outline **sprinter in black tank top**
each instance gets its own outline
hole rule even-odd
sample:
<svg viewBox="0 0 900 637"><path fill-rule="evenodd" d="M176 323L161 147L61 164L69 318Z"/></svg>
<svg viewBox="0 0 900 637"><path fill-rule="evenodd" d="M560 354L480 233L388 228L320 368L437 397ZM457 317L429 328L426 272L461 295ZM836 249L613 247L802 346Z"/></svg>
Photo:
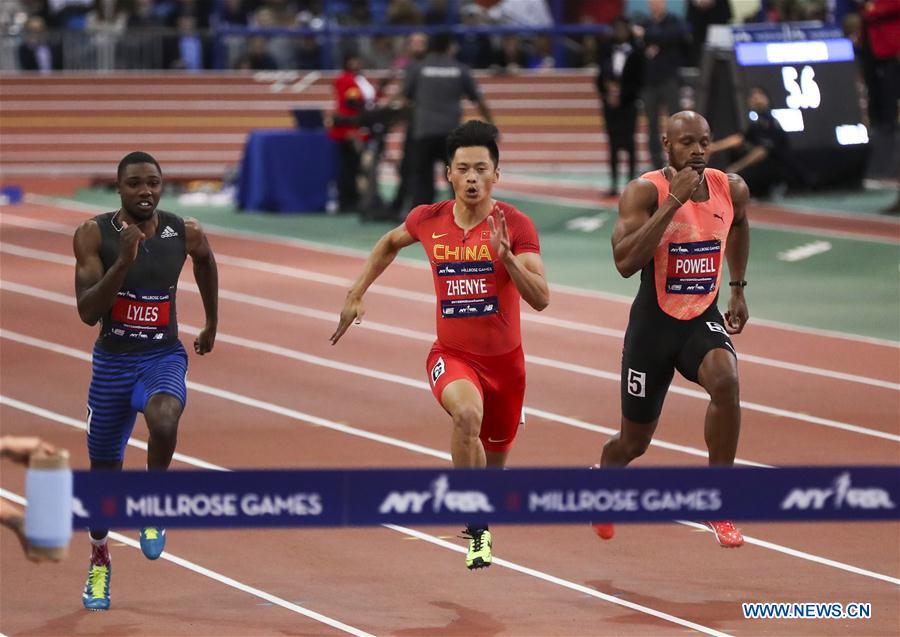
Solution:
<svg viewBox="0 0 900 637"><path fill-rule="evenodd" d="M143 411L149 432L147 467L152 470L167 470L175 450L178 424L186 402L187 355L178 339L175 304L178 278L187 255L191 257L206 316L204 327L194 342L194 351L200 356L213 350L217 326L218 275L213 253L198 222L156 209L163 189L159 163L147 153L133 152L119 163L117 181L122 206L116 211L97 216L79 225L74 237L77 306L81 320L89 325L102 324L93 352L93 373L88 399L88 446L92 470L121 470L125 448L138 411ZM106 529L91 529L92 556L82 602L90 610L108 610L111 569ZM141 549L149 559L157 559L165 547L165 529L148 526L140 531Z"/></svg>

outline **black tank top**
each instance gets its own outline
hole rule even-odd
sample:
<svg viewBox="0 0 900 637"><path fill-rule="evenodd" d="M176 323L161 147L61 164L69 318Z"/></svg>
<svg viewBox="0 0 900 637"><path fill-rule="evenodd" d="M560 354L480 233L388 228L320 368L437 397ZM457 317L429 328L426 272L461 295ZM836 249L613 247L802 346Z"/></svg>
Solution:
<svg viewBox="0 0 900 637"><path fill-rule="evenodd" d="M185 225L183 219L171 213L157 210L158 225L154 236L143 241L138 249L137 257L128 270L122 286L112 307L101 319L101 329L96 344L102 350L113 353L139 352L171 346L177 339L176 298L177 282L187 255L186 248ZM100 257L106 272L112 266L119 256L119 222L113 223L114 213L110 212L94 217L101 231Z"/></svg>

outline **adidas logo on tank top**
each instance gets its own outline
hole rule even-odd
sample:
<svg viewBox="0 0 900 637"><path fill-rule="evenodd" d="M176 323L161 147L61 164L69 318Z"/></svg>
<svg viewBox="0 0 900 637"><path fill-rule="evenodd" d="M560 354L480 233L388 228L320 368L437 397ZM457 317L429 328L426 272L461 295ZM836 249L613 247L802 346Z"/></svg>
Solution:
<svg viewBox="0 0 900 637"><path fill-rule="evenodd" d="M161 238L166 238L177 237L178 233L170 226L167 225L163 230L160 235Z"/></svg>

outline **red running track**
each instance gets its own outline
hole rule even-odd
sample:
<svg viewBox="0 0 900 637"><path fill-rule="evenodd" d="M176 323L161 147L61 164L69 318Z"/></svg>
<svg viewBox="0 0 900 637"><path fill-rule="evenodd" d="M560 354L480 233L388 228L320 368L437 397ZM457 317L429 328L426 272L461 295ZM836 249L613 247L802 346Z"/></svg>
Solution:
<svg viewBox="0 0 900 637"><path fill-rule="evenodd" d="M113 611L104 614L83 612L79 599L88 552L83 535L74 539L71 558L62 564L33 566L24 560L9 533L1 534L0 629L4 634L190 635L329 634L434 635L658 635L697 631L712 634L761 635L895 634L899 624L900 524L746 524L743 529L754 542L732 552L719 549L710 535L676 523L621 527L613 542L601 542L582 526L507 526L495 529L495 555L531 572L496 566L484 572L467 573L461 557L436 537L462 548L456 527L416 529L422 536L396 529L172 532L169 553L216 572L218 580L167 561L147 563L134 548L114 546ZM200 460L227 468L284 467L447 466L448 420L425 388L424 361L433 327L429 276L421 267L397 262L369 296L365 329L354 327L337 348L327 344L347 285L362 264L359 257L280 241L212 235L221 277L220 337L214 353L191 361L189 406L182 423L178 450L188 463ZM739 457L746 462L769 464L897 463L898 348L753 325L735 341L739 352L768 362L741 362L744 421ZM30 204L1 210L0 302L3 434L38 434L70 449L76 468L88 466L81 422L90 368L85 360L96 331L78 322L72 297L71 232L86 213ZM601 447L618 420L617 372L627 304L555 291L549 311L524 321L531 414L510 459L515 466L586 465L596 461ZM704 399L687 393L670 393L657 436L669 446L653 446L640 465L702 464ZM870 620L743 620L739 604L752 601L872 602ZM187 268L179 301L184 341L202 318L202 309ZM2 488L22 494L22 473L3 467ZM143 465L142 451L131 448L126 463L135 469ZM816 373L779 368L779 361L810 366ZM147 440L140 420L134 438ZM330 421L312 426L309 415Z"/></svg>

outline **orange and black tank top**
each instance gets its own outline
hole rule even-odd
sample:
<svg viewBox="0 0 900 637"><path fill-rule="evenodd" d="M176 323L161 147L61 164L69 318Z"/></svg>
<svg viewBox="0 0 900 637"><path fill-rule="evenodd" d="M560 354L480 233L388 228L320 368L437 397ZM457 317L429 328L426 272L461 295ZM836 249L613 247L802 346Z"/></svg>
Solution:
<svg viewBox="0 0 900 637"><path fill-rule="evenodd" d="M688 200L675 213L656 248L653 259L642 269L640 296L648 295L652 286L659 307L669 316L682 320L689 320L700 315L716 302L721 278L727 239L734 215L728 176L722 171L706 168L704 174L709 193L709 200L698 202ZM662 169L643 174L641 178L650 181L656 186L658 194L657 210L669 194L669 183Z"/></svg>

